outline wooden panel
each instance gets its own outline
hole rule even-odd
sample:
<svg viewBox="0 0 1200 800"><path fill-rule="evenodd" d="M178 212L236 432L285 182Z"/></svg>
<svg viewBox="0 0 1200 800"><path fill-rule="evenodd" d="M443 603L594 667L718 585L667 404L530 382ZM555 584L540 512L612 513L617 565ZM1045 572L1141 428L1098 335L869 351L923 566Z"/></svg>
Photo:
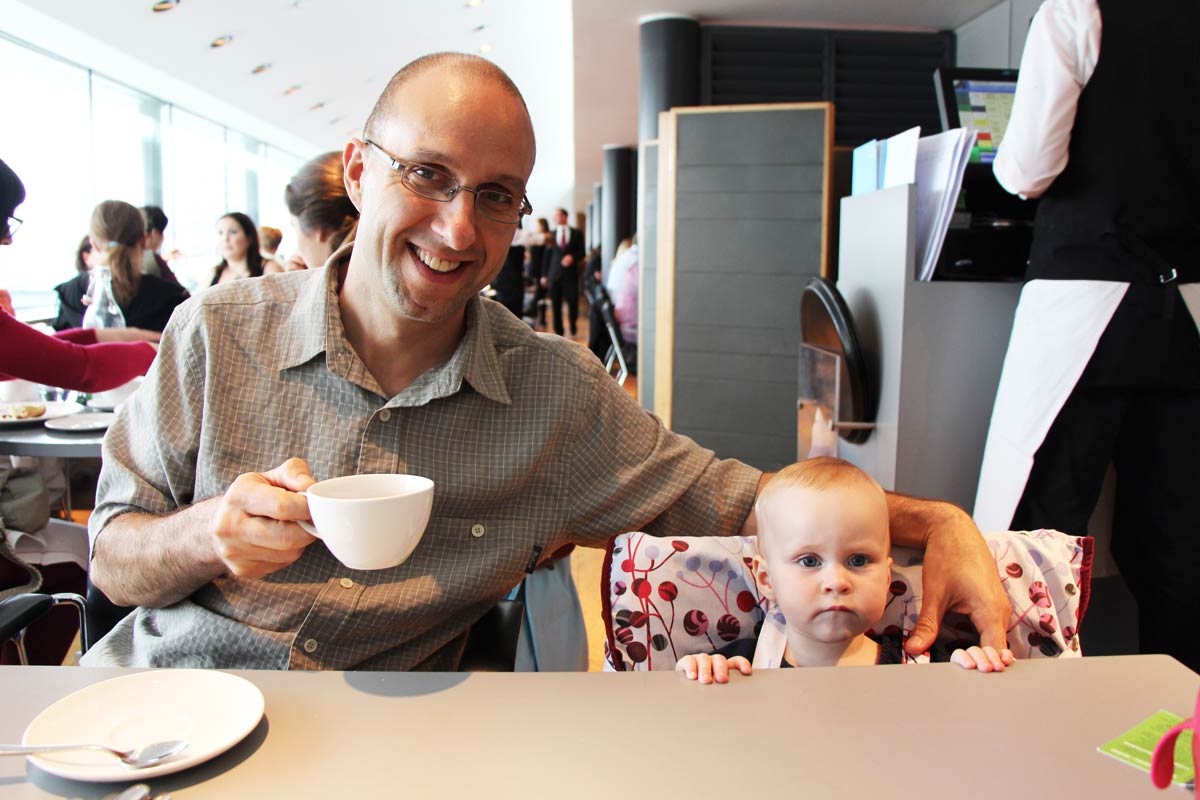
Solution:
<svg viewBox="0 0 1200 800"><path fill-rule="evenodd" d="M649 410L654 409L654 358L656 335L657 274L658 154L658 141L654 140L641 143L639 157L638 220L639 264L638 356L638 400L642 407Z"/></svg>

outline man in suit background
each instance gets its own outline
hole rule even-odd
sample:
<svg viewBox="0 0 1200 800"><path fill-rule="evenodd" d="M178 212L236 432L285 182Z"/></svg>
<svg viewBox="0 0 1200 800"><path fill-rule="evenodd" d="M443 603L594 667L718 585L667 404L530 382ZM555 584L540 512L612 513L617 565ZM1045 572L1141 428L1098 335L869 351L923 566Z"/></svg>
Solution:
<svg viewBox="0 0 1200 800"><path fill-rule="evenodd" d="M583 262L585 254L583 235L581 231L568 225L568 215L565 209L557 208L554 216L555 226L552 232L547 280L552 309L554 330L560 336L564 334L562 314L562 303L566 300L570 333L574 337L577 331L579 276L579 265Z"/></svg>

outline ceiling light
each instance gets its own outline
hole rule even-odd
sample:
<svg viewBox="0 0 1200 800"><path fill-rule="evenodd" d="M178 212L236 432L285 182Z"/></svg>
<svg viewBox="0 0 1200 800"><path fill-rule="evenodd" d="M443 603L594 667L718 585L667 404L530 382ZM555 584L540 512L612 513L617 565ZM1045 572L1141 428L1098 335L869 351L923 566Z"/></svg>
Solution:
<svg viewBox="0 0 1200 800"><path fill-rule="evenodd" d="M479 49L480 53L485 54L490 53L494 47L490 44L485 43L481 45Z"/></svg>
<svg viewBox="0 0 1200 800"><path fill-rule="evenodd" d="M318 110L324 107L325 103L322 101L316 103L311 106L309 110L312 111Z"/></svg>
<svg viewBox="0 0 1200 800"><path fill-rule="evenodd" d="M290 95L296 92L301 89L301 85L297 84L296 85L292 85L286 88L283 92L284 95Z"/></svg>
<svg viewBox="0 0 1200 800"><path fill-rule="evenodd" d="M349 137L353 137L358 135L359 131L354 128L350 128L345 131L345 135Z"/></svg>
<svg viewBox="0 0 1200 800"><path fill-rule="evenodd" d="M233 35L228 34L217 37L210 43L210 47L215 48L223 47L233 41Z"/></svg>
<svg viewBox="0 0 1200 800"><path fill-rule="evenodd" d="M252 74L256 74L255 75L263 73L271 67L271 63L264 63L258 65L251 70Z"/></svg>
<svg viewBox="0 0 1200 800"><path fill-rule="evenodd" d="M329 124L333 125L341 122L344 118L341 116L336 116L329 120Z"/></svg>
<svg viewBox="0 0 1200 800"><path fill-rule="evenodd" d="M152 10L155 12L163 12L168 11L174 8L179 4L180 0L160 0L152 5Z"/></svg>
<svg viewBox="0 0 1200 800"><path fill-rule="evenodd" d="M468 8L476 8L481 6L484 0L467 0L464 5Z"/></svg>
<svg viewBox="0 0 1200 800"><path fill-rule="evenodd" d="M481 24L476 26L472 30L473 33L477 33L481 32L486 29L486 24Z"/></svg>

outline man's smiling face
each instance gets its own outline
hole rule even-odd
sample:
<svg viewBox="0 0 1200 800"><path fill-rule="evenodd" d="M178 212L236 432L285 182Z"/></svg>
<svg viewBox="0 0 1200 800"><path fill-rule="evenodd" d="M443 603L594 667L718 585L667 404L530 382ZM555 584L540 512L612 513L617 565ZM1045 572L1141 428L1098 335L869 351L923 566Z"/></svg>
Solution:
<svg viewBox="0 0 1200 800"><path fill-rule="evenodd" d="M464 190L447 203L424 198L408 189L381 150L357 142L350 153L347 174L359 176L361 217L354 252L379 271L376 280L384 302L403 319L433 323L460 319L468 301L493 279L504 262L516 224L498 222L481 215L474 209L475 194ZM521 199L534 163L534 137L529 117L521 100L498 81L449 67L431 69L413 76L396 89L389 112L367 136L402 162L426 164L451 174L462 184L505 191Z"/></svg>

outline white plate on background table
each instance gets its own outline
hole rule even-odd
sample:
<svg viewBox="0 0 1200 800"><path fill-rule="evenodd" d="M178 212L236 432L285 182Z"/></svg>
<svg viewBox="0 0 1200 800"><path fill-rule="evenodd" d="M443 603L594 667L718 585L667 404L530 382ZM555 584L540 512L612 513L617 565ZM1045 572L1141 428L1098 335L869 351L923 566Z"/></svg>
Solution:
<svg viewBox="0 0 1200 800"><path fill-rule="evenodd" d="M116 414L109 412L85 412L50 420L45 423L46 428L57 431L77 432L106 430L116 418Z"/></svg>
<svg viewBox="0 0 1200 800"><path fill-rule="evenodd" d="M43 422L76 414L82 411L83 407L77 403L68 401L46 401L46 411L40 416L21 419L0 419L0 427L9 427Z"/></svg>
<svg viewBox="0 0 1200 800"><path fill-rule="evenodd" d="M59 700L36 717L26 729L21 742L26 745L81 742L105 743L123 749L165 740L187 739L188 747L160 764L138 770L128 767L111 754L92 750L63 751L27 757L34 765L51 774L80 781L119 782L146 779L187 769L222 754L246 737L262 719L265 705L262 693L251 681L217 670L161 669L129 674L87 686Z"/></svg>

